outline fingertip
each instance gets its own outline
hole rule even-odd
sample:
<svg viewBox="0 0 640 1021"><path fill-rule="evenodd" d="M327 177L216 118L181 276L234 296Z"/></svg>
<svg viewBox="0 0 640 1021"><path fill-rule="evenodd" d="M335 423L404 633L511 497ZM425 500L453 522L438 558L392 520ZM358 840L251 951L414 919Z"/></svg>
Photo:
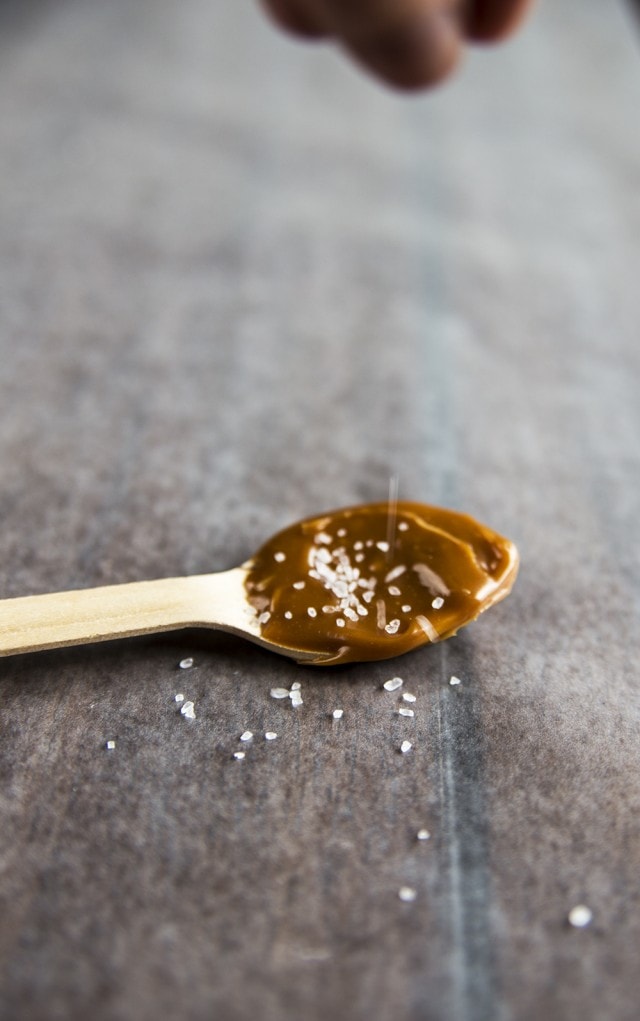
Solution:
<svg viewBox="0 0 640 1021"><path fill-rule="evenodd" d="M475 0L469 5L465 19L465 32L468 39L474 42L483 43L497 43L502 41L512 34L519 26L526 16L533 4L533 0Z"/></svg>
<svg viewBox="0 0 640 1021"><path fill-rule="evenodd" d="M459 62L462 50L460 32L454 19L447 15L435 12L429 12L377 35L368 37L345 40L345 46L358 62L393 87L401 91L417 91L440 84L451 74Z"/></svg>
<svg viewBox="0 0 640 1021"><path fill-rule="evenodd" d="M322 38L328 34L320 22L305 8L293 0L261 0L263 6L271 18L279 27L296 36L309 39Z"/></svg>

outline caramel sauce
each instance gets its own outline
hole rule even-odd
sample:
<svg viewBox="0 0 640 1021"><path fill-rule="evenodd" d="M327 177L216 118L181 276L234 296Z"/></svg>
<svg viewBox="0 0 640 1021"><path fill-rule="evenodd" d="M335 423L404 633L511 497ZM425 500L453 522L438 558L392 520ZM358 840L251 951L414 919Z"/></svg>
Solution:
<svg viewBox="0 0 640 1021"><path fill-rule="evenodd" d="M509 592L517 574L518 554L514 544L470 517L451 510L400 501L391 515L389 504L381 503L351 507L299 522L272 537L247 564L246 590L263 639L318 654L318 660L327 663L380 660L397 656L423 644L448 638Z"/></svg>

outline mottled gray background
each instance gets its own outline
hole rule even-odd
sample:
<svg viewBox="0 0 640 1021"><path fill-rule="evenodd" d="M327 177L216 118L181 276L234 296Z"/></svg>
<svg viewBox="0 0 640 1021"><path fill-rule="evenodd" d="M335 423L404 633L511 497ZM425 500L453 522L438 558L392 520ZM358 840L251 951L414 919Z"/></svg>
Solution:
<svg viewBox="0 0 640 1021"><path fill-rule="evenodd" d="M456 81L430 97L406 99L383 91L326 47L306 48L278 35L249 3L236 0L3 0L0 8L0 596L217 570L239 563L272 532L297 518L347 503L385 498L390 473L400 473L401 496L467 510L519 542L524 566L512 597L455 639L396 662L313 672L224 636L191 634L14 658L0 663L0 1014L3 1020L370 1021L636 1021L640 999L639 472L640 49L626 8L599 0L547 0L518 40L496 53L473 55ZM399 719L381 683L398 672L417 697L415 721ZM269 687L301 680L304 704L298 711L269 698ZM270 745L257 737L242 763L231 758L246 727L280 734ZM594 923L582 932L568 927L566 914L581 901L593 909ZM178 690L195 700L197 720L181 719L173 699ZM401 904L396 891L406 883L418 890L415 904ZM197 660L192 672L176 670L187 653ZM415 743L410 756L396 754L404 736ZM425 845L414 840L421 825L434 834Z"/></svg>

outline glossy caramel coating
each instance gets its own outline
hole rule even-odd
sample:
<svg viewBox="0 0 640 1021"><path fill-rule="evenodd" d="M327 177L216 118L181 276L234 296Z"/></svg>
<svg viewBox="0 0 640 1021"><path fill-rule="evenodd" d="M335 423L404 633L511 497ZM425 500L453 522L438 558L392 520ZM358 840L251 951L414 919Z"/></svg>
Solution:
<svg viewBox="0 0 640 1021"><path fill-rule="evenodd" d="M318 653L318 662L327 663L380 660L397 656L425 643L450 637L510 591L517 572L518 554L514 544L468 516L454 511L415 503L400 502L391 516L388 502L351 507L299 522L271 538L247 565L246 593L265 641Z"/></svg>

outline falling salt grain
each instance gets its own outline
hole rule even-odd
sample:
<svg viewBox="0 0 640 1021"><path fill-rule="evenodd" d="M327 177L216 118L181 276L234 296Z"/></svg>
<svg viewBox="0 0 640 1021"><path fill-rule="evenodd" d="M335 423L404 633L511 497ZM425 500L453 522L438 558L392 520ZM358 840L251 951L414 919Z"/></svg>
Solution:
<svg viewBox="0 0 640 1021"><path fill-rule="evenodd" d="M408 692L403 692L402 697L405 702L414 703L416 702L416 696Z"/></svg>
<svg viewBox="0 0 640 1021"><path fill-rule="evenodd" d="M401 754L405 754L411 750L412 746L411 742L404 740L400 747Z"/></svg>
<svg viewBox="0 0 640 1021"><path fill-rule="evenodd" d="M403 679L399 677L395 677L388 680L383 684L383 688L388 691L395 691L402 687L403 683Z"/></svg>
<svg viewBox="0 0 640 1021"><path fill-rule="evenodd" d="M193 701L186 701L181 707L181 714L186 718L191 719L195 719L195 709Z"/></svg>
<svg viewBox="0 0 640 1021"><path fill-rule="evenodd" d="M240 739L241 742L247 742L253 739L253 733L250 731L246 731L241 734Z"/></svg>
<svg viewBox="0 0 640 1021"><path fill-rule="evenodd" d="M342 709L335 709L332 714L333 718L333 719L338 720L342 718L343 716L344 710Z"/></svg>
<svg viewBox="0 0 640 1021"><path fill-rule="evenodd" d="M276 739L278 735L274 732L265 732L264 736L267 741L271 741Z"/></svg>
<svg viewBox="0 0 640 1021"><path fill-rule="evenodd" d="M233 753L233 757L238 760L241 760L245 758L245 752L243 751L237 751Z"/></svg>
<svg viewBox="0 0 640 1021"><path fill-rule="evenodd" d="M593 919L593 914L590 908L585 905L577 905L569 912L568 917L569 924L573 927L578 928L584 928L588 926Z"/></svg>
<svg viewBox="0 0 640 1021"><path fill-rule="evenodd" d="M179 663L179 669L191 669L194 665L194 661L193 657L189 657L182 659Z"/></svg>
<svg viewBox="0 0 640 1021"><path fill-rule="evenodd" d="M456 676L454 675L455 676L451 676L449 683L452 686L456 686L461 684L462 683L460 679Z"/></svg>
<svg viewBox="0 0 640 1021"><path fill-rule="evenodd" d="M429 830L423 828L418 831L416 835L418 841L427 841L431 838L431 834Z"/></svg>
<svg viewBox="0 0 640 1021"><path fill-rule="evenodd" d="M179 704L180 703L184 702L185 696L181 693L177 693L175 696L175 702Z"/></svg>
<svg viewBox="0 0 640 1021"><path fill-rule="evenodd" d="M289 698L290 694L289 690L285 688L272 688L270 691L270 696L275 699L282 699Z"/></svg>
<svg viewBox="0 0 640 1021"><path fill-rule="evenodd" d="M106 748L109 750L114 750L116 746L116 744L115 740L108 740L106 743Z"/></svg>
<svg viewBox="0 0 640 1021"><path fill-rule="evenodd" d="M407 707L401 706L398 710L398 714L405 717L414 717L414 710Z"/></svg>
<svg viewBox="0 0 640 1021"><path fill-rule="evenodd" d="M405 903L411 903L415 901L417 896L416 890L410 887L404 886L398 891L398 895L399 899Z"/></svg>

